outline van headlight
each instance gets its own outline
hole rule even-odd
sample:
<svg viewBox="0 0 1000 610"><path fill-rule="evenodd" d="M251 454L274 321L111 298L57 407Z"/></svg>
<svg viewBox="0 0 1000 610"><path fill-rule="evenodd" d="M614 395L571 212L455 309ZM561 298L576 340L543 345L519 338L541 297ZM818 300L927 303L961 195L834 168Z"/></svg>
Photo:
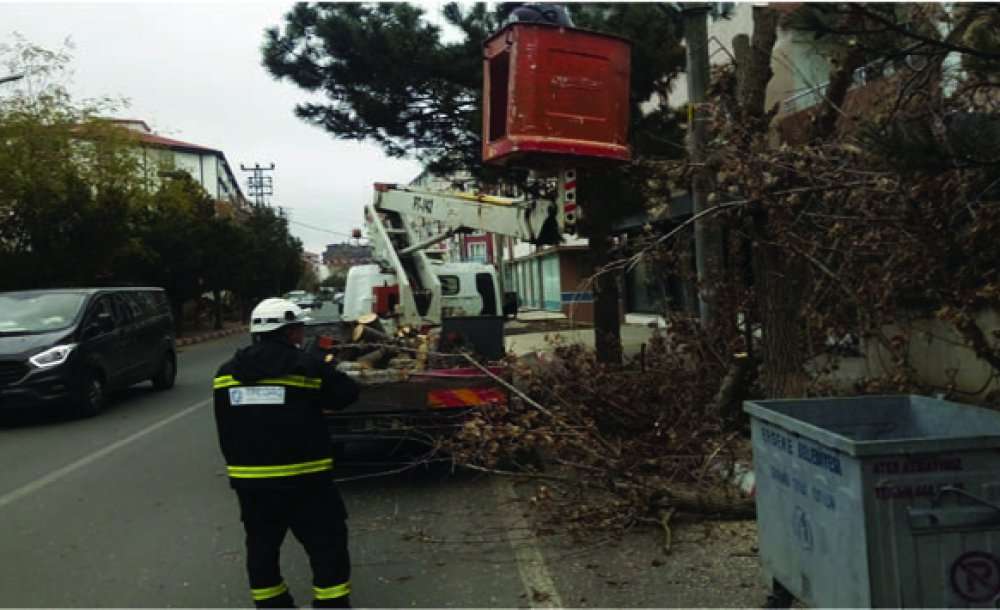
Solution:
<svg viewBox="0 0 1000 610"><path fill-rule="evenodd" d="M29 358L29 362L36 367L40 369L45 369L54 367L64 363L77 344L67 344L53 347Z"/></svg>

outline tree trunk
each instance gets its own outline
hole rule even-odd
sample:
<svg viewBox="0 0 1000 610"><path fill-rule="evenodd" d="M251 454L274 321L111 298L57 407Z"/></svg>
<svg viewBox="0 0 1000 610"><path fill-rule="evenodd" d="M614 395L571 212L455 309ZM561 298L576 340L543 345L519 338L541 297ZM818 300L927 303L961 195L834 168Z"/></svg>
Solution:
<svg viewBox="0 0 1000 610"><path fill-rule="evenodd" d="M841 108L851 85L853 84L855 71L864 64L864 51L860 48L853 48L842 54L836 70L832 73L820 108L814 116L810 132L810 141L823 140L834 134L839 120L843 113Z"/></svg>
<svg viewBox="0 0 1000 610"><path fill-rule="evenodd" d="M753 12L754 27L752 41L745 41L745 35L734 38L734 48L737 52L738 74L738 98L744 111L749 116L759 118L765 116L766 88L773 75L771 68L771 60L777 37L777 31L780 15L776 10L763 7L754 7Z"/></svg>
<svg viewBox="0 0 1000 610"><path fill-rule="evenodd" d="M184 331L183 314L183 302L176 299L171 299L171 305L173 312L175 327L175 335L178 337L183 336Z"/></svg>
<svg viewBox="0 0 1000 610"><path fill-rule="evenodd" d="M799 309L802 299L806 270L801 260L789 257L782 248L767 243L768 230L766 220L757 224L758 240L755 247L754 272L759 313L763 335L762 357L763 369L762 381L768 398L792 397L803 393L805 382L803 373L806 357L805 334Z"/></svg>
<svg viewBox="0 0 1000 610"><path fill-rule="evenodd" d="M214 315L214 328L220 331L223 327L223 311L221 290L217 289L213 289Z"/></svg>
<svg viewBox="0 0 1000 610"><path fill-rule="evenodd" d="M605 363L618 364L622 363L622 347L621 342L618 279L617 273L603 273L597 276L594 287L594 316L595 348L598 360ZM594 269L598 270L609 262L608 234L605 226L595 226L589 239L589 245Z"/></svg>
<svg viewBox="0 0 1000 610"><path fill-rule="evenodd" d="M256 302L253 298L241 295L239 299L240 307L240 322L244 324L249 324L252 312L253 306Z"/></svg>
<svg viewBox="0 0 1000 610"><path fill-rule="evenodd" d="M768 398L798 394L803 388L801 373L805 358L804 332L798 312L805 271L799 261L789 259L781 248L771 244L767 210L759 207L753 214L754 243L752 249L754 283L763 335L762 356L763 371L762 379ZM760 137L766 138L769 127L769 116L765 111L767 85L773 75L771 64L773 49L777 39L779 13L772 8L755 7L753 11L754 27L752 41L748 41L744 35L734 38L734 48L737 53L738 72L737 93L743 116L761 130Z"/></svg>

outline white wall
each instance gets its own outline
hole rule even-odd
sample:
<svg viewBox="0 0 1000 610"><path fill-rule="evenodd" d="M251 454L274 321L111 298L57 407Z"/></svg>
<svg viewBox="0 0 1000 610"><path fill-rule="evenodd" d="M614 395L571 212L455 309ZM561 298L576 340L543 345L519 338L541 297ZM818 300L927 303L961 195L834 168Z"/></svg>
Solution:
<svg viewBox="0 0 1000 610"><path fill-rule="evenodd" d="M227 200L223 193L219 192L217 180L218 176L218 168L219 162L217 156L208 154L198 154L202 168L203 176L201 183L206 190L213 198Z"/></svg>
<svg viewBox="0 0 1000 610"><path fill-rule="evenodd" d="M980 399L990 392L1000 390L1000 380L993 378L991 366L978 358L962 337L949 325L933 319L925 318L913 320L905 331L896 325L884 327L883 332L888 337L898 334L909 335L910 339L903 349L919 381L944 391L950 386L961 396ZM876 340L868 340L862 347L863 357L844 358L837 361L838 368L823 377L842 390L850 390L855 382L863 378L875 378L894 372L892 355ZM995 311L985 311L976 315L976 321L988 337L1000 328L1000 314ZM812 363L816 371L825 368L830 363L822 356ZM990 344L996 347L999 340L992 339Z"/></svg>
<svg viewBox="0 0 1000 610"><path fill-rule="evenodd" d="M174 168L188 173L197 182L205 186L201 169L201 156L197 154L188 152L173 151ZM214 198L216 194L216 190L213 185L213 188L206 187L206 191Z"/></svg>
<svg viewBox="0 0 1000 610"><path fill-rule="evenodd" d="M197 182L202 185L208 194L214 199L236 203L238 190L233 178L225 170L223 160L219 155L213 152L202 152L167 150L162 150L157 153L151 149L152 154L159 154L172 159L173 169L186 171Z"/></svg>
<svg viewBox="0 0 1000 610"><path fill-rule="evenodd" d="M774 75L768 85L765 104L768 109L775 103L793 95L802 87L805 80L812 81L826 64L824 59L815 52L811 42L795 37L780 29L771 66ZM736 35L745 34L752 37L753 29L753 3L739 3L734 6L730 20L708 20L708 26L710 65L716 66L732 63L734 54L732 40ZM680 107L687 103L688 97L686 75L682 71L675 80L667 102L672 107Z"/></svg>

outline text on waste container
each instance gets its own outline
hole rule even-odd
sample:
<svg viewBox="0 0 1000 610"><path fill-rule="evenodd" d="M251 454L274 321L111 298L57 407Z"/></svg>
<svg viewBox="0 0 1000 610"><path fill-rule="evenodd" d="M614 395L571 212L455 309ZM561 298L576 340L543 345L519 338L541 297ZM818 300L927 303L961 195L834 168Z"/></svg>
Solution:
<svg viewBox="0 0 1000 610"><path fill-rule="evenodd" d="M761 437L764 443L772 446L790 455L796 456L802 460L837 475L842 475L842 468L840 458L836 455L823 449L804 442L800 440L794 440L783 434L767 426L761 426Z"/></svg>

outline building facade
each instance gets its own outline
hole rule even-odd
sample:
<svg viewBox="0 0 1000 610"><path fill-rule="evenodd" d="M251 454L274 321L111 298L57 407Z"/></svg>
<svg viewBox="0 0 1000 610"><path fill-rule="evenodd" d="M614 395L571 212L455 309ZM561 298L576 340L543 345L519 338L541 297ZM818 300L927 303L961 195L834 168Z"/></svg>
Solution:
<svg viewBox="0 0 1000 610"><path fill-rule="evenodd" d="M322 263L330 272L343 272L353 266L373 263L373 250L371 246L364 244L340 243L338 244L328 244L322 256Z"/></svg>
<svg viewBox="0 0 1000 610"><path fill-rule="evenodd" d="M311 269L315 274L317 278L321 278L321 264L320 255L316 253L305 251L303 251L301 256L303 264L306 268Z"/></svg>
<svg viewBox="0 0 1000 610"><path fill-rule="evenodd" d="M589 248L585 239L569 237L563 245L538 248L529 244L521 243L514 244L512 257L505 260L505 278L508 290L517 292L521 307L563 314L578 322L593 323L593 294L589 281L593 271Z"/></svg>
<svg viewBox="0 0 1000 610"><path fill-rule="evenodd" d="M457 246L459 251L459 257L461 261L474 262L496 265L495 248L496 236L491 233L480 233L471 234L458 236Z"/></svg>
<svg viewBox="0 0 1000 610"><path fill-rule="evenodd" d="M147 188L155 188L163 178L169 178L173 172L184 172L203 187L207 194L217 202L217 211L224 214L246 209L248 203L241 190L236 177L225 155L221 150L165 137L154 133L144 121L131 119L112 119L111 122L135 133L139 144L142 170L147 183Z"/></svg>
<svg viewBox="0 0 1000 610"><path fill-rule="evenodd" d="M779 29L771 61L772 76L766 88L765 109L779 103L779 113L775 120L776 134L787 117L819 102L822 88L829 77L830 67L827 56L810 35ZM684 285L678 278L665 273L653 262L643 260L631 268L623 278L623 305L626 322L649 322L669 312L696 311L697 296L692 285ZM795 8L797 3L737 3L727 6L729 13L726 19L708 18L709 60L712 67L732 63L735 57L733 40L736 36L753 34L753 11L762 4L786 12ZM681 191L662 206L655 206L648 213L622 221L614 230L625 241L642 234L645 226L650 225L661 231L669 231L692 216L692 203L690 193ZM671 107L682 108L689 102L685 73L681 71L667 101ZM647 102L652 105L663 103L659 98Z"/></svg>

